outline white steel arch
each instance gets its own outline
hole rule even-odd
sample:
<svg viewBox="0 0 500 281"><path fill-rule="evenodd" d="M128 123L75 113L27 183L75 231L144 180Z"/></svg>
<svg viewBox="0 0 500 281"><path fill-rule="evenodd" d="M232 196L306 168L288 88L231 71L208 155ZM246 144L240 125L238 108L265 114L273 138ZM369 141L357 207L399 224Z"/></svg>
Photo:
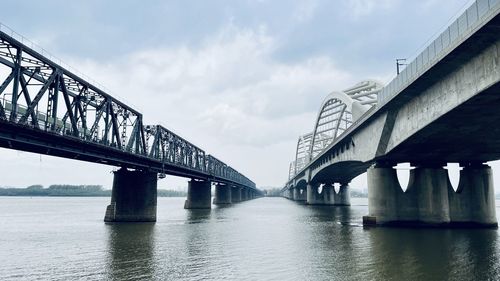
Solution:
<svg viewBox="0 0 500 281"><path fill-rule="evenodd" d="M296 152L294 164L294 174L295 174L301 169L306 166L309 161L310 157L310 148L312 140L312 133L308 133L301 136L299 138L297 142Z"/></svg>
<svg viewBox="0 0 500 281"><path fill-rule="evenodd" d="M322 152L325 148L337 138L346 130L365 112L372 106L376 105L378 94L382 88L382 84L372 80L367 80L359 83L341 92L332 92L326 97L321 106L317 117L312 135L309 155L311 159Z"/></svg>
<svg viewBox="0 0 500 281"><path fill-rule="evenodd" d="M297 142L295 160L290 163L289 172L289 178L291 179L315 157L320 153L346 130L369 109L377 104L377 96L383 87L381 83L374 80L366 80L356 84L349 88L342 91L334 91L327 96L322 103L312 132L304 135L300 136Z"/></svg>

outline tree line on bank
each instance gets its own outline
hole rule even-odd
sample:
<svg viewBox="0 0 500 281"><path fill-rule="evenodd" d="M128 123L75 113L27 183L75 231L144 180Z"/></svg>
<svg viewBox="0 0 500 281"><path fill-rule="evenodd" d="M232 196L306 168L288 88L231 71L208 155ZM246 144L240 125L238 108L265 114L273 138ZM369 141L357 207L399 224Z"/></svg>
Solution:
<svg viewBox="0 0 500 281"><path fill-rule="evenodd" d="M51 185L47 188L39 184L35 185L32 185L25 188L13 188L9 187L0 188L0 196L78 196L101 197L107 197L111 196L111 190L106 190L100 185ZM158 197L185 197L187 192L180 191L158 189Z"/></svg>

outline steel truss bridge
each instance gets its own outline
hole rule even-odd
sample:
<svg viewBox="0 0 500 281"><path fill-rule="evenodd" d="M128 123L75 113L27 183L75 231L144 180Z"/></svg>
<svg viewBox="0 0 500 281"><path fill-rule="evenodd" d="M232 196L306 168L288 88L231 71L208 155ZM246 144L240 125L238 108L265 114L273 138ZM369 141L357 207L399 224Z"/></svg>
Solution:
<svg viewBox="0 0 500 281"><path fill-rule="evenodd" d="M0 146L7 148L61 157L155 172L163 178L165 174L236 185L256 190L255 183L220 160L208 154L198 147L160 125L144 125L141 113L110 95L104 91L4 32L0 31Z"/></svg>

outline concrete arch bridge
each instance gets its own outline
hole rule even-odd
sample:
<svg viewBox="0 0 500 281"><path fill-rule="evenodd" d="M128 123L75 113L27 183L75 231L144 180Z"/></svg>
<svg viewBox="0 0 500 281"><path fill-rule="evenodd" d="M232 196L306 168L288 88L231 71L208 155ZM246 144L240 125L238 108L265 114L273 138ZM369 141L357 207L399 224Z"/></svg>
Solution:
<svg viewBox="0 0 500 281"><path fill-rule="evenodd" d="M367 171L369 198L369 214L365 217L366 223L387 224L496 226L495 202L491 168L485 163L500 159L500 70L500 1L477 0L464 13L433 41L387 85L383 86L374 80L363 81L346 90L329 93L321 105L311 132L298 137L294 159L289 168L289 178L282 190L282 195L288 198L315 204L350 205L349 192L349 181ZM407 190L403 191L399 184L394 165L411 162L410 180ZM445 167L446 163L459 163L461 167L458 190L452 188ZM341 185L335 192L333 184Z"/></svg>

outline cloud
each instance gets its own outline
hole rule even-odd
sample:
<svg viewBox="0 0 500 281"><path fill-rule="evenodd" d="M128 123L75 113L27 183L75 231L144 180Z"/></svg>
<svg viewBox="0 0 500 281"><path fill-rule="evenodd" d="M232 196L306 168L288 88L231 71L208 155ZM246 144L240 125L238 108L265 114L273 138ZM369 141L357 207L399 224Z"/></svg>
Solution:
<svg viewBox="0 0 500 281"><path fill-rule="evenodd" d="M215 36L207 37L199 47L180 46L171 48L161 47L140 50L107 62L76 58L66 58L71 65L76 65L85 73L92 73L99 81L103 81L111 91L132 104L137 104L147 123L161 123L224 161L248 171L260 182L278 184L276 177L260 178L261 162L267 162L274 174L285 173L292 156L297 136L311 130L318 107L325 96L332 90L344 88L356 82L351 75L336 68L334 61L327 57L313 57L291 64L284 64L273 59L278 41L268 34L266 26L250 29L229 24L218 32ZM269 148L286 143L289 150L286 154L269 155ZM250 150L256 159L248 163L239 155L248 155ZM282 148L276 152L283 153Z"/></svg>
<svg viewBox="0 0 500 281"><path fill-rule="evenodd" d="M111 94L143 112L146 123L160 123L243 172L262 185L281 185L286 178L288 163L292 159L298 135L310 131L322 100L330 91L343 89L365 78L375 78L388 82L394 74L394 57L406 57L444 24L467 0L426 1L378 0L311 1L230 1L222 5L205 2L195 5L178 2L167 3L156 1L148 5L132 2L117 9L115 3L73 2L69 6L60 1L37 4L11 1L0 13L5 21L75 68L107 86ZM49 183L107 182L111 185L111 177L102 166L74 161L67 165L60 165L66 161L43 156L42 162L47 171L41 172L39 158L13 152L1 156L10 155L8 159L26 159L9 161L0 166L11 178L10 182L29 181L16 171L23 171L25 162L36 162L38 168L29 170L35 180L39 178ZM62 8L61 17L44 18L45 12ZM25 7L27 16L21 17L8 11ZM82 173L72 173L79 166Z"/></svg>
<svg viewBox="0 0 500 281"><path fill-rule="evenodd" d="M236 138L224 138L226 142L243 143L256 146L269 145L310 129L308 123L313 121L301 122L296 117L315 112L322 99L332 90L344 88L354 82L351 75L337 69L333 61L326 57L314 57L292 64L284 64L273 60L273 53L276 49L276 40L267 34L265 26L255 29L243 29L230 25L219 32L216 36L209 38L197 49L192 47L156 48L135 52L111 62L103 63L91 60L69 59L87 73L96 74L99 81L104 81L113 92L134 104L138 104L148 122L164 122L167 126L176 128L182 136L182 131L195 131L210 134L222 134ZM292 124L300 124L301 126L289 126Z"/></svg>
<svg viewBox="0 0 500 281"><path fill-rule="evenodd" d="M391 0L348 0L348 10L352 13L353 19L359 19L363 17L371 14L378 10L386 10L394 7L397 1Z"/></svg>
<svg viewBox="0 0 500 281"><path fill-rule="evenodd" d="M302 1L298 3L293 12L293 18L299 22L300 23L305 22L309 20L314 16L315 12L318 7L319 6L318 1L313 0L309 0L307 1Z"/></svg>

